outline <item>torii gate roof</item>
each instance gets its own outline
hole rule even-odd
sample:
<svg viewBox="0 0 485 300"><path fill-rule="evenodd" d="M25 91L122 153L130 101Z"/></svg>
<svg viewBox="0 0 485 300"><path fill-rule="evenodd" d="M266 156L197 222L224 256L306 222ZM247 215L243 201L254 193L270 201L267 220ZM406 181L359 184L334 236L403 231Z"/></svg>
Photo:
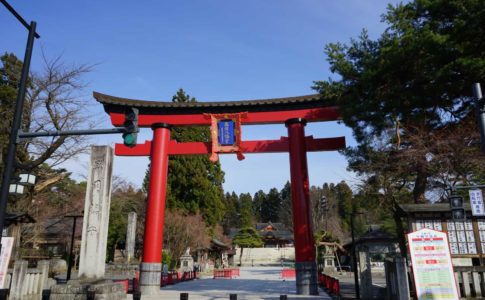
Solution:
<svg viewBox="0 0 485 300"><path fill-rule="evenodd" d="M193 102L149 101L124 98L93 92L94 98L103 105L106 112L110 115L113 125L118 126L122 125L124 121L124 112L126 107L135 107L139 109L139 127L148 127L155 123L163 122L177 126L198 125L209 125L210 121L203 114L220 114L240 112L248 112L248 117L241 122L245 124L268 124L283 123L290 118L305 118L307 122L331 121L340 119L340 115L336 106L323 98L318 94L291 97L268 99L231 101Z"/></svg>
<svg viewBox="0 0 485 300"><path fill-rule="evenodd" d="M226 101L196 102L151 101L131 99L112 96L93 91L93 95L96 100L104 105L107 111L111 111L114 107L121 106L131 106L145 109L146 110L152 110L163 109L164 114L177 113L227 113L237 111L273 111L331 106L319 94L315 94L291 97L267 99L248 100Z"/></svg>

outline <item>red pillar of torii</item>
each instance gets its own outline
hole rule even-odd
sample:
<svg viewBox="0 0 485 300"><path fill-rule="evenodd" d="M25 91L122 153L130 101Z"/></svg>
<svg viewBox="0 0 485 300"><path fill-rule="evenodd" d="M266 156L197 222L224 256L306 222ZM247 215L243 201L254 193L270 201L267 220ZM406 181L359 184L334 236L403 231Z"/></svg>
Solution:
<svg viewBox="0 0 485 300"><path fill-rule="evenodd" d="M153 140L131 147L120 144L115 145L115 154L121 156L151 156L151 168L142 263L141 268L140 287L143 294L158 293L160 280L164 217L168 163L169 155L215 154L211 152L222 147L213 147L212 143L202 142L179 143L170 139L170 127L175 126L211 126L211 117L217 115L222 120L238 113L245 116L237 120L243 125L260 124L285 124L288 129L288 138L283 137L278 140L248 141L237 140L238 155L246 153L266 153L289 152L294 230L297 294L318 294L315 254L309 198L309 184L306 152L311 151L334 151L345 147L345 137L315 139L311 137L305 137L304 128L307 122L331 121L340 119L337 108L328 104L317 95L262 100L176 103L132 100L94 93L94 97L103 104L114 126L122 126L125 120L125 108L134 107L139 109L138 127L151 127L153 131Z"/></svg>

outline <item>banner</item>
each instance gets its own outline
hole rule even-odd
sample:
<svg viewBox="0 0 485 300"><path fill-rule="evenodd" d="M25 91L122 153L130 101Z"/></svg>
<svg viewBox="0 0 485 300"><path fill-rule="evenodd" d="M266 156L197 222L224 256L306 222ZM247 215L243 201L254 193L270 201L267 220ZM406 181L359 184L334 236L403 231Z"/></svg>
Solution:
<svg viewBox="0 0 485 300"><path fill-rule="evenodd" d="M247 117L247 112L243 112L239 113L217 114L204 114L205 117L211 119L212 153L209 161L214 162L218 161L218 153L236 153L238 160L244 160L243 150L241 147L241 120Z"/></svg>
<svg viewBox="0 0 485 300"><path fill-rule="evenodd" d="M8 268L9 263L13 247L14 238L12 237L2 237L1 240L0 266L0 288L4 288L5 281L7 276Z"/></svg>
<svg viewBox="0 0 485 300"><path fill-rule="evenodd" d="M429 229L421 229L421 230L407 234L408 242L410 253L417 298L420 300L449 299L458 300L459 296L451 259L448 241L446 233Z"/></svg>
<svg viewBox="0 0 485 300"><path fill-rule="evenodd" d="M470 203L472 211L472 215L475 216L485 216L485 210L482 193L481 189L471 189L473 190L469 190Z"/></svg>

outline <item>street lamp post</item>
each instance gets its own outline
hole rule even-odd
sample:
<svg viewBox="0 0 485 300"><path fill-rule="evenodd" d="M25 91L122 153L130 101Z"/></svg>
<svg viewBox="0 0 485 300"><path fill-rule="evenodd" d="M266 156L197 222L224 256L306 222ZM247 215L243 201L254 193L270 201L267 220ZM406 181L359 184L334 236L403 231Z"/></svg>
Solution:
<svg viewBox="0 0 485 300"><path fill-rule="evenodd" d="M480 83L474 83L473 86L473 93L475 100L475 104L477 108L477 119L479 127L480 132L481 148L482 152L485 153L485 105L484 100L482 94L481 87Z"/></svg>
<svg viewBox="0 0 485 300"><path fill-rule="evenodd" d="M325 232L327 232L327 220L328 222L327 214L329 209L328 206L328 200L326 196L322 195L320 199L320 205L321 211L325 214L322 214L322 217L325 217Z"/></svg>
<svg viewBox="0 0 485 300"><path fill-rule="evenodd" d="M0 193L0 232L3 232L9 189L14 166L17 143L18 132L21 124L27 82L31 59L34 41L34 38L40 37L36 32L36 22L31 22L29 26L26 21L4 0L0 0L0 1L29 31L20 81L16 102L14 116L10 136L2 182ZM0 254L1 252L1 233L0 235Z"/></svg>
<svg viewBox="0 0 485 300"><path fill-rule="evenodd" d="M351 228L352 248L353 261L354 279L355 287L356 299L360 300L360 291L358 274L358 270L357 259L355 242L354 227L354 219L355 215L359 214L363 214L353 211L350 215Z"/></svg>
<svg viewBox="0 0 485 300"><path fill-rule="evenodd" d="M67 273L66 278L66 282L70 280L71 276L71 272L72 268L73 260L72 261L73 252L75 237L77 219L83 217L83 215L67 215L64 217L69 218L73 218L73 222L71 239L69 256Z"/></svg>

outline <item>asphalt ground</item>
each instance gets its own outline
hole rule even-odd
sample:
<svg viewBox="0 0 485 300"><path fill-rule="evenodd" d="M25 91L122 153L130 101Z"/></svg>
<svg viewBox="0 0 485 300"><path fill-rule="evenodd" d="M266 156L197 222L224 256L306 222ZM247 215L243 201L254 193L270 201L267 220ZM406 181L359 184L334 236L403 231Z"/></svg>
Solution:
<svg viewBox="0 0 485 300"><path fill-rule="evenodd" d="M355 288L355 281L353 272L344 272L342 273L338 273L333 276L340 280L339 281L342 300L351 300L356 299ZM374 299L379 299L380 295L378 292L379 288L385 288L386 284L385 278L382 273L378 275L374 274L372 279L373 283L373 289Z"/></svg>
<svg viewBox="0 0 485 300"><path fill-rule="evenodd" d="M282 267L240 267L240 276L232 279L226 279L207 277L195 280L183 282L161 288L159 295L146 296L142 296L143 300L167 299L172 300L179 300L181 293L188 293L190 300L217 300L230 299L230 294L237 294L237 300L279 300L281 295L287 295L287 299L326 299L328 300L333 299L321 289L319 289L320 295L316 296L296 295L296 283L294 278L290 279L282 279L280 276Z"/></svg>

